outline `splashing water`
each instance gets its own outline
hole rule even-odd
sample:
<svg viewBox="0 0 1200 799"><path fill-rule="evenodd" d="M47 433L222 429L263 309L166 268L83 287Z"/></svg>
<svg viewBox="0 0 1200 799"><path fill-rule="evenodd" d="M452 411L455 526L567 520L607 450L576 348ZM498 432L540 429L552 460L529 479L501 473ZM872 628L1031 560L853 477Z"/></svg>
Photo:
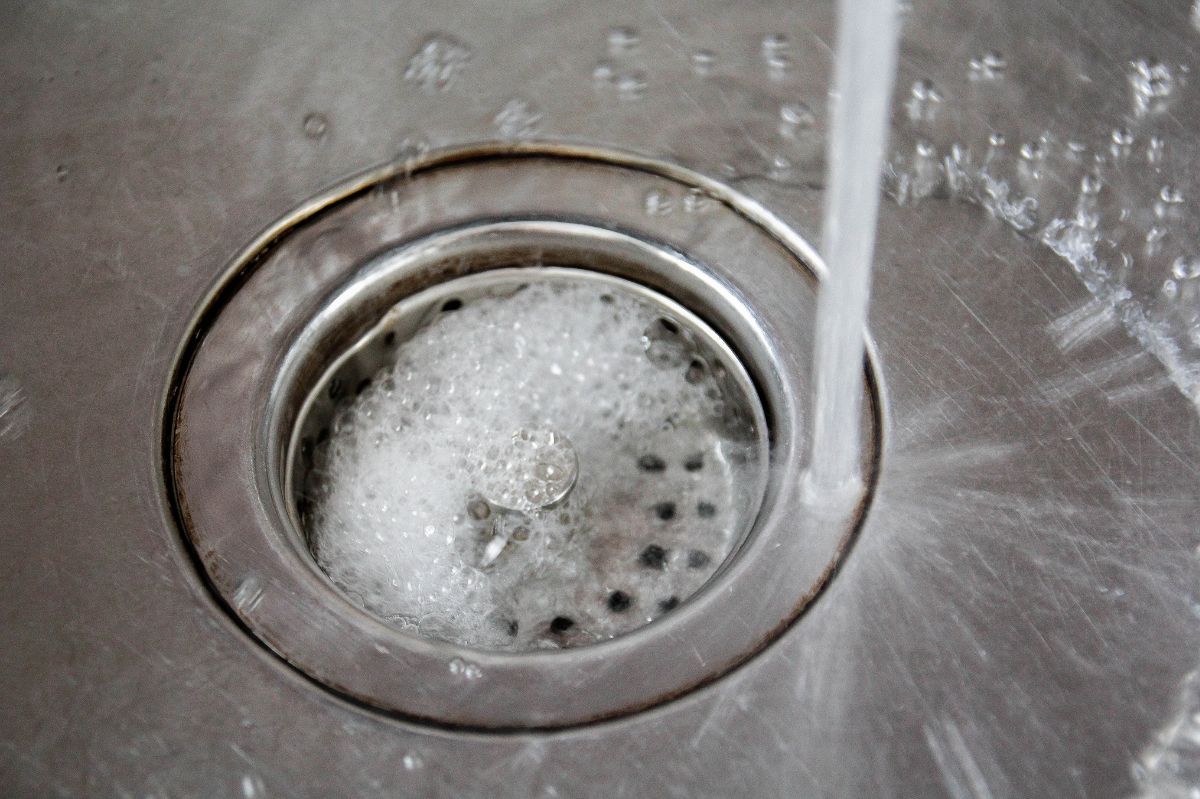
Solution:
<svg viewBox="0 0 1200 799"><path fill-rule="evenodd" d="M815 397L811 462L806 477L812 497L839 494L857 483L864 336L876 221L880 199L879 182L888 127L889 96L894 82L899 24L894 0L839 0L837 53L832 96L832 127L828 142L829 172L821 250L830 271L821 290L817 313L817 336L814 364Z"/></svg>

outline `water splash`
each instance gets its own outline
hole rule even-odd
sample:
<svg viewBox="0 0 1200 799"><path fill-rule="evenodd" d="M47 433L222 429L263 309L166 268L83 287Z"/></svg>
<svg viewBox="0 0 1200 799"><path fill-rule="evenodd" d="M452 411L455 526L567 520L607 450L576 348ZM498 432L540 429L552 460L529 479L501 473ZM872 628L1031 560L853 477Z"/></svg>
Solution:
<svg viewBox="0 0 1200 799"><path fill-rule="evenodd" d="M12 376L0 374L0 440L14 440L20 437L28 427L32 416L31 409L22 385Z"/></svg>
<svg viewBox="0 0 1200 799"><path fill-rule="evenodd" d="M1176 702L1175 713L1157 733L1151 744L1142 752L1132 768L1133 777L1139 788L1138 799L1200 799L1200 672L1194 671L1186 676L1182 682Z"/></svg>

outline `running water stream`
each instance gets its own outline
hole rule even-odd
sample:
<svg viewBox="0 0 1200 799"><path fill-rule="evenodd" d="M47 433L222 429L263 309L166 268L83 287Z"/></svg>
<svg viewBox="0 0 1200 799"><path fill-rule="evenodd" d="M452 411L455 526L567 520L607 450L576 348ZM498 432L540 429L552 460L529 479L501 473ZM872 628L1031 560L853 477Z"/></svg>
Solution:
<svg viewBox="0 0 1200 799"><path fill-rule="evenodd" d="M811 498L841 496L858 485L859 443L865 330L883 161L889 121L889 100L895 77L899 23L895 0L839 0L836 59L831 97L831 127L827 145L828 171L821 249L828 271L819 297L814 362L815 402L813 411L812 454L806 479Z"/></svg>

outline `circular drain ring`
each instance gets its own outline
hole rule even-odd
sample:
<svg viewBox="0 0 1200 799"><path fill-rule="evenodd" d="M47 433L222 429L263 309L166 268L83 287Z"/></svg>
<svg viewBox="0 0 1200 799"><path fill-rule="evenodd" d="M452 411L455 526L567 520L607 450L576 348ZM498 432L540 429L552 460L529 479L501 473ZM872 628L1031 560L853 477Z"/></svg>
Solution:
<svg viewBox="0 0 1200 799"><path fill-rule="evenodd" d="M745 661L785 630L824 585L865 512L877 469L881 439L877 383L868 362L865 377L863 468L869 479L857 507L837 518L818 518L804 508L799 491L805 439L803 419L819 262L812 248L756 203L713 181L680 168L627 155L559 145L527 143L441 151L416 164L391 165L365 173L305 204L267 230L236 258L195 319L174 371L165 406L165 482L179 521L214 591L262 643L320 684L367 705L409 718L478 729L547 729L582 724L647 708L712 681ZM770 426L772 471L763 509L747 539L718 575L689 602L646 627L603 643L572 650L513 654L484 652L403 634L349 602L314 565L289 514L278 475L283 473L282 431L294 421L275 395L277 372L289 353L310 351L314 358L335 342L304 341L305 324L328 308L328 299L377 254L404 247L415 255L379 294L363 299L354 316L363 329L402 297L458 274L530 262L589 268L637 280L692 309L734 344L758 385ZM646 215L642 200L650 190L676 197L676 213ZM506 238L514 229L524 231L526 247L515 255ZM448 237L471 245L453 259L441 245ZM348 323L345 340L360 330Z"/></svg>

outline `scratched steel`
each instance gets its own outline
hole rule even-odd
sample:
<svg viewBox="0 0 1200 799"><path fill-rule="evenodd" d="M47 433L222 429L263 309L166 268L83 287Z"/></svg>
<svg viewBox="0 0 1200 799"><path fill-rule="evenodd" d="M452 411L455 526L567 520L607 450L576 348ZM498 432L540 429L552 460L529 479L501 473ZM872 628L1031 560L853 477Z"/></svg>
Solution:
<svg viewBox="0 0 1200 799"><path fill-rule="evenodd" d="M883 209L872 318L890 421L877 497L859 541L821 599L763 655L711 686L646 714L557 734L476 736L405 724L344 703L288 670L236 626L206 592L172 525L159 483L161 393L189 316L230 257L263 227L337 179L395 154L415 130L439 144L495 135L494 116L517 94L542 108L541 134L669 155L715 175L729 161L737 184L811 235L819 225L819 181L773 184L743 167L783 96L822 104L833 19L828 4L524 4L517 9L449 3L389 5L353 1L335 5L66 3L10 4L0 36L0 264L0 586L1 787L6 795L109 796L938 796L1128 796L1164 783L1148 782L1164 762L1184 762L1200 663L1197 415L1153 359L1095 305L1063 261L966 204ZM1034 117L1101 126L1128 104L1123 65L1149 50L1177 62L1200 63L1186 4L1021 0L1001 5L916 1L906 30L900 87L921 76L959 75L968 57L995 46L1008 54L1019 106ZM647 81L645 97L631 102L593 91L590 75L611 24L637 27ZM411 55L433 30L450 33L473 51L453 86L432 95L402 78ZM792 37L792 69L781 83L756 68L760 34L783 30ZM726 69L704 90L689 82L688 53L700 47L716 50ZM1185 101L1172 110L1181 131L1194 130L1200 110ZM1098 78L1072 92L1059 91L1066 66ZM1200 184L1193 170L1176 178L1186 191Z"/></svg>

